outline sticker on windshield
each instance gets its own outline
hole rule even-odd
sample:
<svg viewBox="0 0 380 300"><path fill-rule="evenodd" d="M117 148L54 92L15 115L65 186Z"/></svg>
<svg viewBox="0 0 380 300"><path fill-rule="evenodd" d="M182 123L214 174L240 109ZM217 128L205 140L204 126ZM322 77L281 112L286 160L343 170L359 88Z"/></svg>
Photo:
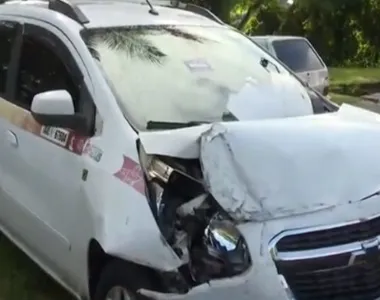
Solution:
<svg viewBox="0 0 380 300"><path fill-rule="evenodd" d="M209 63L206 61L202 59L196 59L194 60L189 60L185 61L185 64L191 72L198 72L211 71L212 69Z"/></svg>

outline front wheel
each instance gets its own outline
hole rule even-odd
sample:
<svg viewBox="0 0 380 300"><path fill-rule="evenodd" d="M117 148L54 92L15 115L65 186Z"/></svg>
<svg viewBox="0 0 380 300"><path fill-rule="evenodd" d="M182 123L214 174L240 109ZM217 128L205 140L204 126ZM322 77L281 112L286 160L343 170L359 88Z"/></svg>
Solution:
<svg viewBox="0 0 380 300"><path fill-rule="evenodd" d="M93 300L146 300L147 298L137 294L137 290L141 288L150 288L149 279L146 273L142 271L137 267L121 260L114 260L105 266L100 276Z"/></svg>

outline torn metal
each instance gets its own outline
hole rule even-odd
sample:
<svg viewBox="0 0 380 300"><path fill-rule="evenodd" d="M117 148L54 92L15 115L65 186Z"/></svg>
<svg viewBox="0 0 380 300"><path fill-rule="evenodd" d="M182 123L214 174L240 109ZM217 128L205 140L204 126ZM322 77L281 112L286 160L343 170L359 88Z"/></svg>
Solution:
<svg viewBox="0 0 380 300"><path fill-rule="evenodd" d="M347 105L343 105L339 112L333 114L306 116L291 118L238 122L219 123L163 132L147 132L141 134L141 141L148 153L175 157L199 159L202 167L202 175L206 189L227 212L237 220L265 220L312 212L318 210L329 208L351 201L357 201L378 190L380 186L380 162L377 149L380 149L380 136L379 115Z"/></svg>
<svg viewBox="0 0 380 300"><path fill-rule="evenodd" d="M378 196L380 188L380 161L378 153L380 146L380 124L378 115L343 104L337 113L284 118L231 122L222 122L169 131L147 132L140 133L140 160L147 188L147 198L163 237L182 263L180 271L164 274L162 278L177 284L168 284L173 290L161 294L156 292L141 290L142 294L158 299L184 299L184 295L191 295L203 289L211 289L210 283L231 282L249 272L252 278L256 276L251 269L260 270L263 281L265 272L274 272L275 268L259 267L252 262L252 257L265 257L263 248L265 244L262 235L269 220L275 223L281 219L294 220L306 214L312 219L319 212L355 205ZM267 299L278 299L278 289Z"/></svg>

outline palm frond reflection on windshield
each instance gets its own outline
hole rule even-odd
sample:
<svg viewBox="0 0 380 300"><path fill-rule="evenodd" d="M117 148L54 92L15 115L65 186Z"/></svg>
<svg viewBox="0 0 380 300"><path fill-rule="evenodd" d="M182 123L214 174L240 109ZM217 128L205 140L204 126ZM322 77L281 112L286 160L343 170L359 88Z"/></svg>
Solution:
<svg viewBox="0 0 380 300"><path fill-rule="evenodd" d="M132 58L137 58L141 60L157 64L160 64L166 55L161 51L148 39L144 37L144 33L139 30L128 30L108 29L104 29L91 36L88 41L88 45L91 50L90 50L95 58L100 59L99 54L94 55L94 46L100 42L106 44L110 48L114 50L123 52L128 56Z"/></svg>
<svg viewBox="0 0 380 300"><path fill-rule="evenodd" d="M206 40L204 37L198 36L194 34L189 33L179 29L179 28L172 26L160 26L159 28L169 33L173 36L177 37L182 38L200 43L204 42Z"/></svg>
<svg viewBox="0 0 380 300"><path fill-rule="evenodd" d="M148 36L165 34L169 34L177 38L180 38L202 43L207 40L205 38L185 31L175 26L163 25L159 26L140 26L111 28L105 28L90 30L86 39L87 46L90 52L95 59L100 60L100 56L96 48L99 43L103 43L113 50L120 51L124 53L131 58L136 58L148 62L156 64L161 64L167 55L152 43Z"/></svg>

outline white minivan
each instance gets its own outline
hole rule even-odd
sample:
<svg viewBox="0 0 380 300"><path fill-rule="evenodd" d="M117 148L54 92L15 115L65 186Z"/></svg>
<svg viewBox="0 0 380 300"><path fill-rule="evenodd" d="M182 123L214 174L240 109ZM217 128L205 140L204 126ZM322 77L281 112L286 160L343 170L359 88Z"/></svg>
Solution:
<svg viewBox="0 0 380 300"><path fill-rule="evenodd" d="M317 90L324 95L327 95L329 86L328 70L326 65L320 56L310 42L306 38L298 36L282 36L269 35L265 36L252 36L251 39L271 54L276 57L289 67L293 71L304 81L311 87Z"/></svg>

